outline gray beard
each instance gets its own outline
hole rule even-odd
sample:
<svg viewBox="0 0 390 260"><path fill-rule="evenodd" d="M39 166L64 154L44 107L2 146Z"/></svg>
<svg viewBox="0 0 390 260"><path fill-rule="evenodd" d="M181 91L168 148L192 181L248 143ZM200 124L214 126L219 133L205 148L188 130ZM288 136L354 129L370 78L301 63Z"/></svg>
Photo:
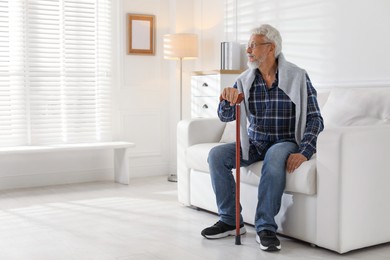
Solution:
<svg viewBox="0 0 390 260"><path fill-rule="evenodd" d="M256 69L259 68L260 62L258 61L254 61L252 62L248 61L247 64L248 68L252 69Z"/></svg>
<svg viewBox="0 0 390 260"><path fill-rule="evenodd" d="M247 66L251 69L255 69L259 68L262 63L263 63L266 58L267 57L262 57L258 59L257 60L252 62L248 61L247 64Z"/></svg>

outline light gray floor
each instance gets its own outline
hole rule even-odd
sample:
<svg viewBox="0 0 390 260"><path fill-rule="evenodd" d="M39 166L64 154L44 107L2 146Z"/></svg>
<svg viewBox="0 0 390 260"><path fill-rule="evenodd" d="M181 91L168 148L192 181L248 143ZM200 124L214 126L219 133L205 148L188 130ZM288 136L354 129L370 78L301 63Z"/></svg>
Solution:
<svg viewBox="0 0 390 260"><path fill-rule="evenodd" d="M176 183L167 182L165 177L152 177L132 180L129 186L108 182L89 183L14 190L0 191L0 260L20 259L37 260L85 259L90 260L153 260L164 259L168 260L217 259L225 260L232 259L346 259L390 259L390 243L351 252L341 256L336 253L320 248L312 248L308 244L291 239L281 237L282 251L277 253L262 252L255 241L255 233L253 227L247 227L248 233L242 237L242 245L238 246L234 245L234 237L217 240L206 240L199 235L201 230L217 221L216 215L182 206L176 200Z"/></svg>

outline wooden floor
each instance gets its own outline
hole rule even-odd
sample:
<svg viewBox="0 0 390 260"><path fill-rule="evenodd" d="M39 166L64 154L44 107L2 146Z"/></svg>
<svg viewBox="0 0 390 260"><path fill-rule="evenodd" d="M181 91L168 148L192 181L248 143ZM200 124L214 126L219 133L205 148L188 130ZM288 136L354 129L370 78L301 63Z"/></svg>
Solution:
<svg viewBox="0 0 390 260"><path fill-rule="evenodd" d="M102 182L66 185L26 189L0 191L0 260L20 259L27 260L59 260L64 259L79 260L167 260L218 259L222 260L235 259L279 259L344 259L390 259L390 243L355 251L342 255L320 248L313 248L306 243L281 237L282 251L275 253L262 252L255 240L255 232L253 227L247 226L248 233L242 237L242 245L238 246L234 245L234 237L217 240L206 240L199 234L203 228L213 224L218 220L216 215L183 206L177 202L176 183L167 182L166 177L151 177L132 180L130 186L109 182Z"/></svg>

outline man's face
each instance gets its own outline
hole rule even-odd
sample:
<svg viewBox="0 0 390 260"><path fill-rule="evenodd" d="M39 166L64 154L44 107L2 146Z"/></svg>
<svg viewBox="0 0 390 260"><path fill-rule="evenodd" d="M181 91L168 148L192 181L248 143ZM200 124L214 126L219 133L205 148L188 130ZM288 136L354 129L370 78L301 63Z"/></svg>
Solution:
<svg viewBox="0 0 390 260"><path fill-rule="evenodd" d="M247 49L246 49L248 60L247 65L248 63L248 67L253 68L251 69L257 68L265 61L267 57L270 53L273 45L271 42L267 41L265 37L260 35L252 35L248 43Z"/></svg>

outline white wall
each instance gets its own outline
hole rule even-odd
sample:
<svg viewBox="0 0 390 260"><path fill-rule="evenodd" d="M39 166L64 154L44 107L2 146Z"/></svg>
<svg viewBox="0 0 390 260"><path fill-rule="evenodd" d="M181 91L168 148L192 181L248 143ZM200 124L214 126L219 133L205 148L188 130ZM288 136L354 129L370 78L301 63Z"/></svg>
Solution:
<svg viewBox="0 0 390 260"><path fill-rule="evenodd" d="M284 51L288 59L306 69L316 87L369 86L390 86L390 67L387 63L390 58L390 17L387 12L390 8L390 1L384 0L331 0L327 1L307 0L266 0L261 2L253 0L173 0L116 0L114 10L117 21L113 25L116 61L114 92L115 101L113 106L115 139L133 142L137 145L132 148L129 157L131 178L142 176L167 175L176 170L176 125L179 118L179 74L177 62L162 59L162 35L167 33L184 32L195 32L199 34L200 51L198 60L183 62L183 118L190 118L190 73L195 70L214 70L220 68L220 42L237 39L244 45L247 41L250 29L264 22L269 22L280 29L284 42ZM94 180L113 179L112 156L110 151L85 152L73 153L58 153L31 155L27 156L15 155L1 156L0 161L0 188L19 187ZM127 55L126 50L127 36L126 13L156 14L156 54L152 56ZM226 4L242 4L246 6L235 18L231 8L225 13ZM233 18L233 22L227 25L223 24L225 15Z"/></svg>
<svg viewBox="0 0 390 260"><path fill-rule="evenodd" d="M230 18L225 26L221 24L209 30L206 37L209 42L238 40L243 46L249 40L249 30L263 23L270 23L280 30L283 40L283 51L287 59L306 69L316 87L369 86L373 85L390 86L390 66L386 63L390 58L390 18L389 14L390 6L390 1L384 0L331 0L327 1L309 0L266 0L262 1L252 0L216 0L212 3L219 3L219 8L205 9L202 15L203 20L213 20L224 19L224 15ZM219 66L219 59L204 49L202 64L203 69L209 69L210 65ZM242 68L246 67L246 59L243 54ZM221 13L226 4L229 10ZM235 11L237 5L239 10Z"/></svg>
<svg viewBox="0 0 390 260"><path fill-rule="evenodd" d="M214 0L210 1L202 0L197 0L195 3L195 23L196 31L199 35L200 39L199 54L199 58L196 64L195 70L200 70L207 71L220 69L220 44L224 39L225 35L224 28L224 14L225 0Z"/></svg>
<svg viewBox="0 0 390 260"><path fill-rule="evenodd" d="M214 70L220 68L220 42L238 39L243 45L248 41L250 29L264 22L272 23L281 30L284 41L284 51L288 59L306 69L316 87L341 86L357 84L390 84L390 67L385 63L390 57L389 45L390 38L388 34L390 22L387 12L390 8L390 2L383 0L359 0L355 1L339 0L320 1L316 0L268 0L262 1L249 0L121 0L118 11L119 22L118 31L118 82L116 92L117 101L115 107L117 135L119 139L135 142L137 146L130 152L131 177L158 175L176 172L176 125L179 118L179 79L178 63L174 61L164 60L162 54L162 36L167 33L184 32L194 32L199 34L199 59L183 62L183 118L190 118L190 80L191 70ZM125 21L126 13L155 14L157 19L156 34L156 56L135 56L126 54L126 26ZM227 4L242 4L247 7L236 18ZM234 16L234 22L228 25L224 24L225 15ZM224 9L227 5L229 12Z"/></svg>
<svg viewBox="0 0 390 260"><path fill-rule="evenodd" d="M333 28L332 61L333 69L332 74L334 83L342 85L352 85L356 84L363 85L385 85L390 86L390 66L388 62L390 59L390 1L384 0L360 0L356 1L340 0L333 0L335 7Z"/></svg>
<svg viewBox="0 0 390 260"><path fill-rule="evenodd" d="M180 87L178 61L163 60L163 50L162 39L164 34L171 33L194 32L194 13L193 0L122 0L119 9L119 16L122 20L119 27L119 60L118 67L120 72L118 86L116 93L117 100L115 110L118 133L119 139L133 142L137 145L130 152L130 173L131 177L158 175L167 175L176 171L176 126L179 119L180 98L179 91ZM126 32L127 28L125 18L127 13L152 14L156 16L156 52L154 56L138 55L126 55ZM183 61L183 104L189 103L189 72L193 70L194 61ZM190 108L186 105L183 110L183 117L188 118Z"/></svg>
<svg viewBox="0 0 390 260"><path fill-rule="evenodd" d="M161 55L161 34L168 29L169 19L169 0L156 1L152 0L138 1L123 0L119 6L118 13L118 47L117 51L119 79L115 94L115 112L119 139L133 142L137 145L130 152L131 177L137 176L159 174L163 172L168 172L169 146L169 112L169 77L163 76L169 74ZM128 13L139 14L150 14L156 16L156 46L155 55L127 55L127 32L128 28L126 18Z"/></svg>

